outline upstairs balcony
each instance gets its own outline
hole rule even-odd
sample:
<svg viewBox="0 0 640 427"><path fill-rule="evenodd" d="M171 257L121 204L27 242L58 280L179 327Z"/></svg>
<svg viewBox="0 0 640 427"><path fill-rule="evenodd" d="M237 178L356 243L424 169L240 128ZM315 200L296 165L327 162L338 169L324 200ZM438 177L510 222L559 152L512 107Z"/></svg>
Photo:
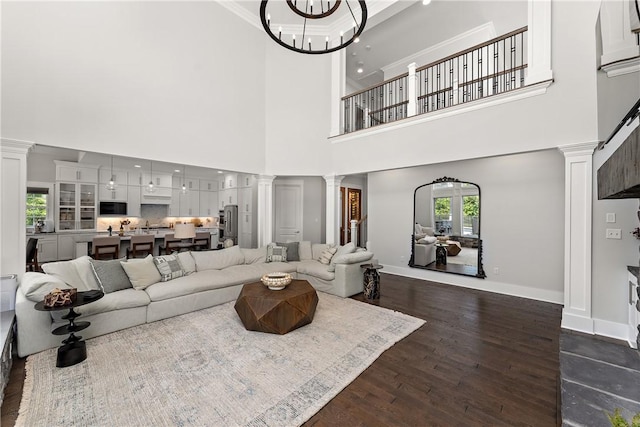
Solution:
<svg viewBox="0 0 640 427"><path fill-rule="evenodd" d="M416 63L408 64L408 72L385 81L375 86L353 93L342 98L341 134L346 134L415 116L429 113L458 105L501 94L524 87L528 54L527 27L523 27L437 61L416 68Z"/></svg>

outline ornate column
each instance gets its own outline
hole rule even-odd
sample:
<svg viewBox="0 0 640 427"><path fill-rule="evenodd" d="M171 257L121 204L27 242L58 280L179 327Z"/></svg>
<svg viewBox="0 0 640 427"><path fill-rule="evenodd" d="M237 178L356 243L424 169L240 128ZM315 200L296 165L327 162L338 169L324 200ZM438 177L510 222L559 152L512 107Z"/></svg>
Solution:
<svg viewBox="0 0 640 427"><path fill-rule="evenodd" d="M567 145L559 147L565 158L565 217L564 304L561 327L593 334L594 329L591 299L592 293L591 284L592 212L593 161L592 156L597 143L583 143Z"/></svg>
<svg viewBox="0 0 640 427"><path fill-rule="evenodd" d="M17 274L20 279L26 270L26 235L25 231L26 211L27 155L34 143L16 140L2 139L0 143L1 160L0 171L0 192L2 199L0 210L0 275Z"/></svg>
<svg viewBox="0 0 640 427"><path fill-rule="evenodd" d="M257 217L258 247L264 246L273 241L273 181L276 176L266 175L258 175L258 204Z"/></svg>
<svg viewBox="0 0 640 427"><path fill-rule="evenodd" d="M551 0L528 0L528 41L527 58L528 64L525 84L529 85L553 79L551 64Z"/></svg>
<svg viewBox="0 0 640 427"><path fill-rule="evenodd" d="M323 177L326 182L326 243L331 244L338 244L340 241L339 231L340 227L340 186L341 182L344 178L344 176L328 175Z"/></svg>

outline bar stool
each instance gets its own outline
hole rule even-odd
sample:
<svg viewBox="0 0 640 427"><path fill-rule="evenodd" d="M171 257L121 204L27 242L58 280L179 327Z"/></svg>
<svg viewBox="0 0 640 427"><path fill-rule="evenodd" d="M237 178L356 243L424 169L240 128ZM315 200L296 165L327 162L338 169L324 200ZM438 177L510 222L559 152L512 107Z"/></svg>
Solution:
<svg viewBox="0 0 640 427"><path fill-rule="evenodd" d="M94 237L92 241L92 253L91 257L95 259L119 259L120 237L118 236L111 236L109 237Z"/></svg>
<svg viewBox="0 0 640 427"><path fill-rule="evenodd" d="M26 248L26 271L34 271L38 273L39 269L37 257L37 246L38 240L35 238L29 238Z"/></svg>
<svg viewBox="0 0 640 427"><path fill-rule="evenodd" d="M193 246L194 244L194 250L207 250L211 249L211 232L196 232L196 237L195 235Z"/></svg>
<svg viewBox="0 0 640 427"><path fill-rule="evenodd" d="M180 252L181 247L180 245L183 239L175 238L173 233L169 233L164 235L164 243L159 249L160 253L164 252L164 254L171 254L175 250Z"/></svg>
<svg viewBox="0 0 640 427"><path fill-rule="evenodd" d="M155 236L151 235L135 235L131 237L130 243L130 247L127 248L126 255L127 258L138 258L139 256L144 257L150 254L153 256L154 252L154 246Z"/></svg>

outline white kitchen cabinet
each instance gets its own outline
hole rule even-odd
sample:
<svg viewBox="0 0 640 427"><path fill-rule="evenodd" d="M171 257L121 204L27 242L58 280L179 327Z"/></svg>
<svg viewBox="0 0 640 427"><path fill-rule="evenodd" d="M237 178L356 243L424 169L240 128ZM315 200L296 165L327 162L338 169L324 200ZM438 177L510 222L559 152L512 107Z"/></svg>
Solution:
<svg viewBox="0 0 640 427"><path fill-rule="evenodd" d="M232 189L227 189L219 191L219 197L220 209L224 209L224 206L231 205L238 205L238 191L237 187Z"/></svg>
<svg viewBox="0 0 640 427"><path fill-rule="evenodd" d="M57 260L70 260L75 258L75 237L72 235L60 235L57 239Z"/></svg>
<svg viewBox="0 0 640 427"><path fill-rule="evenodd" d="M172 188L173 184L173 178L171 174L163 173L157 173L153 172L153 178L150 174L144 173L142 175L142 185L145 186L151 181L153 181L155 187L159 187Z"/></svg>
<svg viewBox="0 0 640 427"><path fill-rule="evenodd" d="M250 174L239 174L238 179L238 187L241 188L252 187L254 183L255 179L255 176Z"/></svg>
<svg viewBox="0 0 640 427"><path fill-rule="evenodd" d="M217 192L219 189L219 183L218 181L206 180L200 180L199 187L201 192L202 191L213 191Z"/></svg>
<svg viewBox="0 0 640 427"><path fill-rule="evenodd" d="M96 184L56 182L56 231L75 230L95 230L96 226L97 209Z"/></svg>
<svg viewBox="0 0 640 427"><path fill-rule="evenodd" d="M136 185L140 186L143 185L143 176L142 172L138 169L137 170L128 172L127 177L127 185Z"/></svg>
<svg viewBox="0 0 640 427"><path fill-rule="evenodd" d="M114 183L118 186L124 186L128 185L128 175L127 171L119 170L114 168L113 173ZM105 185L109 183L112 176L110 168L100 168L99 173L99 183Z"/></svg>
<svg viewBox="0 0 640 427"><path fill-rule="evenodd" d="M134 217L141 217L141 187L136 185L127 186L127 215Z"/></svg>
<svg viewBox="0 0 640 427"><path fill-rule="evenodd" d="M239 200L238 199L239 208L239 212L244 213L253 213L253 189L249 187L250 188L242 188L238 190Z"/></svg>
<svg viewBox="0 0 640 427"><path fill-rule="evenodd" d="M56 167L56 181L75 182L98 183L98 166L90 165L82 165L78 163L61 161L55 161Z"/></svg>
<svg viewBox="0 0 640 427"><path fill-rule="evenodd" d="M180 216L180 196L181 194L179 189L173 189L171 193L171 202L169 206L168 212L168 216L172 217L176 217Z"/></svg>
<svg viewBox="0 0 640 427"><path fill-rule="evenodd" d="M216 216L219 210L218 203L218 191L202 191L201 189L200 194L200 205L199 207L200 211L199 215L202 216L209 217Z"/></svg>
<svg viewBox="0 0 640 427"><path fill-rule="evenodd" d="M241 248L252 248L253 244L253 229L252 225L253 221L252 214L244 213L239 215L239 220L238 239L238 243Z"/></svg>
<svg viewBox="0 0 640 427"><path fill-rule="evenodd" d="M100 184L99 191L99 201L119 201L126 202L128 195L128 190L127 185L119 185L113 190L108 190L104 185Z"/></svg>
<svg viewBox="0 0 640 427"><path fill-rule="evenodd" d="M38 242L37 247L38 252L37 255L39 263L54 261L58 260L58 237L54 235L52 236L38 236L37 238Z"/></svg>
<svg viewBox="0 0 640 427"><path fill-rule="evenodd" d="M225 189L230 189L237 188L238 186L238 174L236 173L230 173L225 175L222 188Z"/></svg>
<svg viewBox="0 0 640 427"><path fill-rule="evenodd" d="M180 198L180 216L187 217L199 216L200 212L199 207L200 202L199 197L200 196L199 191L189 191L184 194L178 190Z"/></svg>

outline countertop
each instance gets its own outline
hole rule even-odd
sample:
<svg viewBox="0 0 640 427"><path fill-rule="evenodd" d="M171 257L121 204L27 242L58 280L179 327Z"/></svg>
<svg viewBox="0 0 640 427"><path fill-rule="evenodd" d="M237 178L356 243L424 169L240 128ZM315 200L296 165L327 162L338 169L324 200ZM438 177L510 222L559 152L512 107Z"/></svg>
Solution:
<svg viewBox="0 0 640 427"><path fill-rule="evenodd" d="M27 233L27 237L38 238L44 238L50 236L74 236L75 242L88 242L92 241L93 237L100 236L108 236L108 231L69 231L67 232L39 233ZM154 235L156 239L164 239L165 235L170 233L174 233L174 230L169 228L164 228L160 229L152 229L147 232L146 229L141 235L148 235L146 234ZM214 234L218 233L219 228L217 227L206 228L202 227L196 228L196 232L209 232ZM135 231L125 232L124 236L120 236L122 241L127 241L131 239L131 236L136 235ZM118 236L118 231L114 230L112 234L114 236Z"/></svg>

